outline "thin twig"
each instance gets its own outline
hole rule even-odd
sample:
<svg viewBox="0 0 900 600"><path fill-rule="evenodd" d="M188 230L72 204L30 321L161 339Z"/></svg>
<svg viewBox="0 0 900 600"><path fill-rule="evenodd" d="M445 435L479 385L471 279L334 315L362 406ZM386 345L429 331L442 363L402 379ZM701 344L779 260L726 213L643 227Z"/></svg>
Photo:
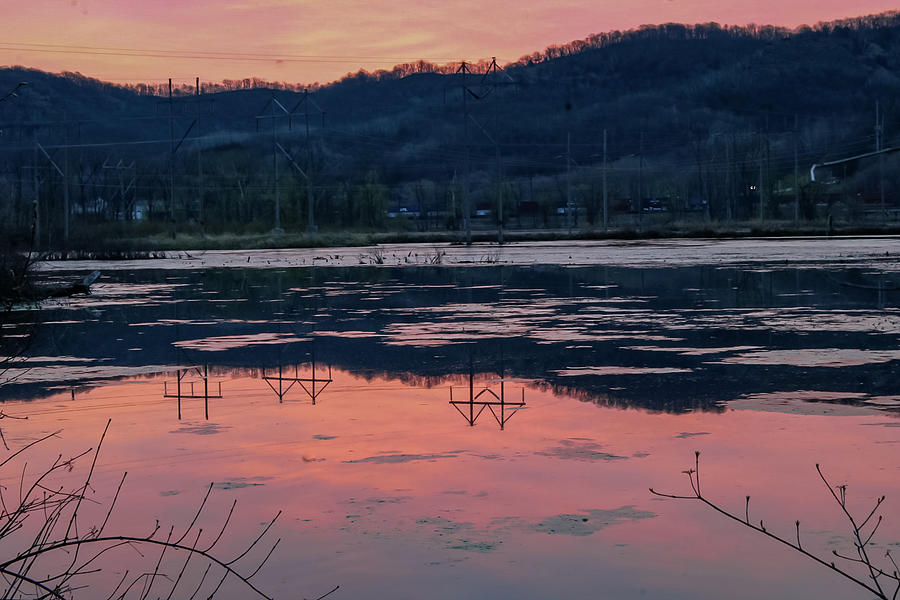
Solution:
<svg viewBox="0 0 900 600"><path fill-rule="evenodd" d="M891 598L895 600L900 592L900 571L889 550L886 554L896 570L893 574L886 572L872 562L866 551L866 547L871 541L882 520L880 515L872 531L864 540L861 533L862 526L869 521L883 501L883 496L878 500L874 509L863 522L863 525L858 525L846 505L846 484L834 487L828 482L817 463L816 470L834 499L840 506L851 527L855 539L854 545L860 558L849 557L833 550L833 556L864 566L868 572L870 583L839 567L832 561L827 561L803 548L800 535L800 520L795 520L796 543L767 530L762 520L758 526L750 522L749 511L750 496L745 496L745 509L743 519L714 503L702 495L699 480L699 452L695 452L695 467L684 472L688 477L693 495L682 495L659 492L650 487L650 493L661 497L682 500L697 500L724 516L787 546L819 564L835 572L884 600L888 599L878 579L884 577L898 582L898 587Z"/></svg>

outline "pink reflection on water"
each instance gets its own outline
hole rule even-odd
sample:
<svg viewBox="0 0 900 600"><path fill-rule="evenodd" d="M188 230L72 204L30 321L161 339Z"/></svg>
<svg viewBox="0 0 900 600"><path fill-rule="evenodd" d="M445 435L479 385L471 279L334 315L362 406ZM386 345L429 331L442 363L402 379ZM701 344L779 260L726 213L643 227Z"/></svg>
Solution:
<svg viewBox="0 0 900 600"><path fill-rule="evenodd" d="M307 595L340 583L345 597L510 597L521 598L580 597L602 590L611 597L719 598L727 588L729 598L850 596L854 589L829 573L690 502L664 501L649 495L648 487L677 492L688 490L682 470L692 465L694 449L701 450L704 493L740 511L745 495L752 495L752 518L765 520L771 529L790 533L795 518L801 518L805 544L824 550L847 546L844 527L813 467L819 462L836 483L849 483L851 507L862 511L876 495L888 495L880 540L900 543L900 483L899 419L889 413L863 408L841 415L784 414L756 404L757 410L671 414L602 407L527 385L527 406L502 431L489 419L470 427L448 403L447 383L423 389L380 377L364 379L339 370L315 407L299 389L289 393L282 404L254 371L216 372L225 397L209 401L209 420L204 419L203 400L184 400L179 422L174 401L162 398L163 377L116 382L93 389L4 406L5 412L30 419L4 423L6 438L14 448L50 430L64 429L59 440L35 449L45 460L94 445L108 417L113 419L97 472L98 499L111 496L123 470L130 473L112 526L123 529L153 525L151 521L186 523L209 482L215 483L210 524L237 498L239 513L231 532L236 539L250 537L279 510L285 510L276 530L285 539L263 575L267 590L279 595ZM40 456L31 455L29 465L41 464Z"/></svg>

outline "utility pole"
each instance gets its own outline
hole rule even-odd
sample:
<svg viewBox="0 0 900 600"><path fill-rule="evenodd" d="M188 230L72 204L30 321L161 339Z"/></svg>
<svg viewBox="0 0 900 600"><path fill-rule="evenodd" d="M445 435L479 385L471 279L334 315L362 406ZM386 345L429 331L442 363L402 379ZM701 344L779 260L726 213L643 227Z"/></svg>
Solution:
<svg viewBox="0 0 900 600"><path fill-rule="evenodd" d="M450 192L450 214L453 216L451 221L454 225L454 228L456 228L456 207L457 209L456 196L457 174L456 169L454 169L449 190Z"/></svg>
<svg viewBox="0 0 900 600"><path fill-rule="evenodd" d="M69 223L70 207L69 184L69 145L68 128L67 113L64 112L63 120L64 122L64 171L63 175L64 185L64 205L63 209L64 215L63 221L64 225L64 229L63 234L64 244L68 245L69 237Z"/></svg>
<svg viewBox="0 0 900 600"><path fill-rule="evenodd" d="M47 151L39 142L36 142L36 150L41 152L65 184L66 173L60 168ZM37 152L35 155L35 173L37 173ZM49 236L52 235L52 229L48 231L48 246L50 243ZM36 190L38 184L37 180L35 180ZM37 241L40 242L39 236Z"/></svg>
<svg viewBox="0 0 900 600"><path fill-rule="evenodd" d="M498 245L503 245L504 242L503 237L504 219L503 214L503 170L501 149L499 140L500 138L499 115L500 110L499 105L496 101L494 107L494 127L495 131L493 140L495 144L497 168L497 205ZM504 75L507 80L504 84L510 84L514 85L517 83L506 73L500 68L496 61L496 57L492 57L492 62L488 69L482 78L482 83L485 83L490 76L493 75L490 93L496 94L498 89L501 84L499 80L500 74Z"/></svg>
<svg viewBox="0 0 900 600"><path fill-rule="evenodd" d="M202 155L202 140L198 139L197 150L198 188L198 219L201 231L201 235L205 236L204 217L204 185ZM199 139L201 134L200 123L200 116L201 110L199 101L201 93L199 75L195 80L195 93L197 101L197 114L196 121L198 130L197 134Z"/></svg>
<svg viewBox="0 0 900 600"><path fill-rule="evenodd" d="M887 212L885 200L884 179L884 154L879 154L879 183L880 205L882 213L883 224L887 223ZM876 152L880 152L883 148L883 118L881 114L879 101L875 101L875 128Z"/></svg>
<svg viewBox="0 0 900 600"><path fill-rule="evenodd" d="M799 224L800 200L799 169L799 119L797 114L795 114L793 133L794 153L794 223Z"/></svg>
<svg viewBox="0 0 900 600"><path fill-rule="evenodd" d="M731 146L726 138L724 143L725 147L725 157L726 162L725 169L725 192L726 214L726 219L729 223L733 220L732 203L731 163Z"/></svg>
<svg viewBox="0 0 900 600"><path fill-rule="evenodd" d="M608 231L608 201L607 178L607 130L603 129L603 158L602 181L603 209L603 220L604 232Z"/></svg>
<svg viewBox="0 0 900 600"><path fill-rule="evenodd" d="M33 201L33 214L32 237L32 241L31 245L33 250L39 249L40 243L40 215L38 161L38 147L36 143L33 156L33 186L34 190Z"/></svg>
<svg viewBox="0 0 900 600"><path fill-rule="evenodd" d="M305 174L307 193L307 232L314 233L318 231L315 221L315 201L313 179L313 160L310 130L310 123L311 105L321 116L323 128L325 124L325 111L310 97L308 87L304 91L303 97L289 112L288 116L289 120L289 127L291 127L291 118L301 104L304 106L305 134L306 166Z"/></svg>
<svg viewBox="0 0 900 600"><path fill-rule="evenodd" d="M571 236L573 227L573 218L572 214L573 206L571 184L571 135L570 131L567 131L566 148L566 192L567 198L566 213L568 224L568 232Z"/></svg>
<svg viewBox="0 0 900 600"><path fill-rule="evenodd" d="M170 136L170 153L169 168L170 190L170 217L171 235L174 240L176 236L175 201L175 186L174 167L176 148L175 144L174 121L174 105L173 96L172 79L169 77L168 84L169 122Z"/></svg>
<svg viewBox="0 0 900 600"><path fill-rule="evenodd" d="M467 97L469 92L466 82L466 77L469 72L469 68L466 61L462 61L457 73L462 75L462 96L465 146L465 171L463 185L463 216L465 231L466 245L470 247L472 243L471 224L471 199L469 191L469 186L471 163L469 136L469 118Z"/></svg>
<svg viewBox="0 0 900 600"><path fill-rule="evenodd" d="M644 132L642 129L640 133L639 152L639 167L638 190L638 218L640 222L642 220L643 206L643 174L644 158L643 154L644 140Z"/></svg>
<svg viewBox="0 0 900 600"><path fill-rule="evenodd" d="M499 143L496 146L497 172L497 187L498 233L498 245L502 246L504 242L503 237L503 198L502 161Z"/></svg>
<svg viewBox="0 0 900 600"><path fill-rule="evenodd" d="M119 183L119 194L122 208L123 216L127 215L133 210L136 199L136 193L132 192L132 202L127 202L127 194L135 187L136 179L136 172L135 168L136 164L133 160L130 164L126 164L122 159L118 160L115 164L111 164L108 159L103 162L102 169L116 170ZM125 185L124 172L129 170L131 177L127 186Z"/></svg>
<svg viewBox="0 0 900 600"><path fill-rule="evenodd" d="M759 175L758 193L759 199L759 220L761 224L764 220L764 205L765 201L764 192L764 157L762 143L760 139Z"/></svg>
<svg viewBox="0 0 900 600"><path fill-rule="evenodd" d="M502 210L502 166L499 142L487 131L475 117L470 115L471 120L481 131L490 142L495 145L497 161L497 176L498 196L497 200L498 204L498 245L503 245Z"/></svg>
<svg viewBox="0 0 900 600"><path fill-rule="evenodd" d="M770 155L769 119L768 113L766 114L765 129L765 183L767 187L766 190L766 197L770 199L773 191L771 186Z"/></svg>
<svg viewBox="0 0 900 600"><path fill-rule="evenodd" d="M498 245L503 245L503 211L502 158L499 140L499 108L495 104L494 119L496 160L497 178L497 209ZM482 79L484 83L491 74L495 75L499 73L500 69L496 61L496 57L492 57L492 62ZM496 92L498 84L495 77L493 81L492 93Z"/></svg>
<svg viewBox="0 0 900 600"><path fill-rule="evenodd" d="M272 148L273 156L273 169L274 177L273 181L275 206L274 222L274 226L272 233L277 235L283 233L280 221L280 207L278 163L278 151L277 126L275 116L275 98L273 93L271 105L272 117L272 136L273 144Z"/></svg>
<svg viewBox="0 0 900 600"><path fill-rule="evenodd" d="M312 155L310 139L309 110L308 111L309 95L308 88L304 88L304 100L306 104L306 109L304 113L305 121L305 139L306 145L307 167L306 171L307 175L307 205L308 210L307 219L307 232L312 233L318 231L314 219L314 200L313 185L311 177L312 175ZM315 362L313 359L313 380L315 380Z"/></svg>
<svg viewBox="0 0 900 600"><path fill-rule="evenodd" d="M199 100L197 101L198 105L197 115L191 122L180 139L176 143L175 134L175 122L174 99L172 79L168 79L168 98L158 103L168 103L168 110L170 141L169 166L169 176L170 198L169 215L171 223L171 235L174 239L176 235L176 200L175 177L175 160L178 151L194 127L198 125L200 116ZM197 89L197 94L199 97L199 77L196 81Z"/></svg>

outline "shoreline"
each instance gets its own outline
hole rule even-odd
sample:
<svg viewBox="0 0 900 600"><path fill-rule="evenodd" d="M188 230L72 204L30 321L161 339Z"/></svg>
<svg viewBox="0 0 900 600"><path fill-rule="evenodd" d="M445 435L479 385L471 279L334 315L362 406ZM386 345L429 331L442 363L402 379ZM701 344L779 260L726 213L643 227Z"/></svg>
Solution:
<svg viewBox="0 0 900 600"><path fill-rule="evenodd" d="M407 243L319 248L299 248L208 250L198 249L165 252L163 257L116 260L49 260L39 263L38 272L52 272L98 269L102 271L157 269L258 268L272 269L302 267L541 266L579 267L592 266L655 268L707 265L712 266L812 266L833 264L843 266L876 267L883 271L900 271L900 236L832 237L711 239L695 238L686 239L577 241L535 241L504 244L476 243L470 246L447 243Z"/></svg>

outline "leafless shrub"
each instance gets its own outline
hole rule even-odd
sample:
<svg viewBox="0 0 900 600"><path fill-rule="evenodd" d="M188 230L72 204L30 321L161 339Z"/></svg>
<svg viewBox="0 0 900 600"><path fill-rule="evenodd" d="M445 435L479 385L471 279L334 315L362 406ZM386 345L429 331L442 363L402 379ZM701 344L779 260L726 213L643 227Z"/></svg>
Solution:
<svg viewBox="0 0 900 600"><path fill-rule="evenodd" d="M445 251L438 248L434 248L432 254L428 258L429 263L432 265L438 265L442 264L443 259L446 254Z"/></svg>
<svg viewBox="0 0 900 600"><path fill-rule="evenodd" d="M0 305L4 311L9 311L18 302L31 299L34 295L33 273L39 258L32 252L24 253L7 248L0 250Z"/></svg>
<svg viewBox="0 0 900 600"><path fill-rule="evenodd" d="M482 256L479 262L487 264L495 264L499 262L500 258L500 251L495 251L489 253Z"/></svg>
<svg viewBox="0 0 900 600"><path fill-rule="evenodd" d="M363 254L359 254L358 257L359 264L384 264L385 255L384 254L384 250L376 247Z"/></svg>
<svg viewBox="0 0 900 600"><path fill-rule="evenodd" d="M750 496L745 496L745 508L743 517L726 509L710 500L702 494L699 467L700 452L695 452L695 464L693 468L684 471L689 480L692 494L686 495L662 493L650 488L651 493L661 497L682 500L697 500L722 515L791 548L822 566L844 577L882 600L896 600L900 595L900 568L890 550L885 551L883 567L877 565L873 556L873 538L883 520L883 515L878 513L886 496L881 496L875 500L874 506L861 522L847 507L847 485L833 486L823 474L820 465L816 464L817 473L840 508L849 525L852 534L853 554L832 550L831 555L841 561L837 563L830 558L823 558L804 547L801 538L800 520L795 520L795 530L790 538L775 533L767 529L762 519L757 526L750 518Z"/></svg>
<svg viewBox="0 0 900 600"><path fill-rule="evenodd" d="M163 527L157 522L148 535L125 535L109 532L107 527L126 478L124 474L112 500L100 513L106 513L102 522L84 523L83 508L88 504L95 504L91 479L109 426L109 421L98 446L68 458L59 455L50 466L30 479L17 463L25 459L29 450L56 436L56 432L29 443L0 462L0 477L4 481L18 481L18 492L11 492L8 487L0 487L0 540L5 542L0 547L0 599L36 598L61 600L74 597L75 591L89 586L89 597L125 600L129 598L212 598L228 583L244 587L246 597L270 598L254 580L280 542L263 542L281 511L237 555L226 557L219 549L236 507L235 500L219 528L207 533L198 525L212 490L211 483L193 518L183 532L176 532L175 526ZM95 589L90 576L96 574L123 552L138 553L140 567L136 570L126 570L113 589L102 591ZM75 462L88 457L91 461L90 468L80 485L72 489L57 484L56 475L72 470Z"/></svg>

